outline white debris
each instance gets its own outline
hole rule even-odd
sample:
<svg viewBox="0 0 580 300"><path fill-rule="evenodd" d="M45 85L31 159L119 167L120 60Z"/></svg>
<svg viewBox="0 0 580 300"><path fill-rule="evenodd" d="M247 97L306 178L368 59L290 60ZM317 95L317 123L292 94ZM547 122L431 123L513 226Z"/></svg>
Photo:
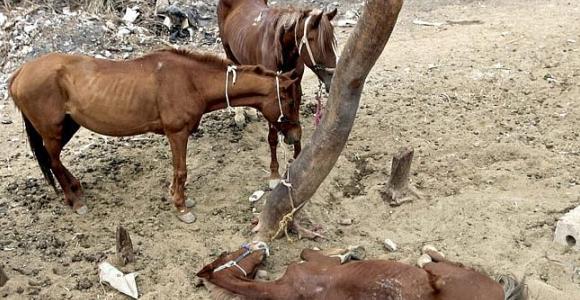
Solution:
<svg viewBox="0 0 580 300"><path fill-rule="evenodd" d="M265 192L261 190L257 190L259 191L255 191L249 198L249 201L252 203L259 201L265 193Z"/></svg>
<svg viewBox="0 0 580 300"><path fill-rule="evenodd" d="M397 251L397 244L393 241L390 239L385 239L384 241L384 245L386 249L390 252L394 252Z"/></svg>
<svg viewBox="0 0 580 300"><path fill-rule="evenodd" d="M128 24L133 24L136 20L140 14L138 11L139 7L137 6L132 7L134 8L127 7L126 10L125 14L123 17L123 21Z"/></svg>
<svg viewBox="0 0 580 300"><path fill-rule="evenodd" d="M429 26L438 27L443 25L446 23L438 22L429 22L417 19L416 18L413 22L413 24L423 26Z"/></svg>
<svg viewBox="0 0 580 300"><path fill-rule="evenodd" d="M138 292L135 280L137 273L124 274L116 268L107 262L103 262L99 264L99 274L100 282L106 282L110 284L114 288L122 293L131 297L138 300Z"/></svg>
<svg viewBox="0 0 580 300"><path fill-rule="evenodd" d="M37 25L35 24L28 24L30 25L25 25L23 28L24 31L28 34L35 30L37 27Z"/></svg>
<svg viewBox="0 0 580 300"><path fill-rule="evenodd" d="M78 14L75 12L71 12L71 11L70 7L64 7L62 11L63 14L69 16L75 16Z"/></svg>
<svg viewBox="0 0 580 300"><path fill-rule="evenodd" d="M353 19L341 19L337 21L337 26L340 27L352 27L356 25L357 23L357 21Z"/></svg>
<svg viewBox="0 0 580 300"><path fill-rule="evenodd" d="M7 17L3 14L0 12L0 27L2 27L7 20Z"/></svg>

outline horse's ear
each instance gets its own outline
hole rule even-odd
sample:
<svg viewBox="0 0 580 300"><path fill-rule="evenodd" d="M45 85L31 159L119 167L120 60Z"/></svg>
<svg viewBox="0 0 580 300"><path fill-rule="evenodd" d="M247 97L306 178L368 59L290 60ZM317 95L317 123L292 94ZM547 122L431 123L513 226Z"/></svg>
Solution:
<svg viewBox="0 0 580 300"><path fill-rule="evenodd" d="M335 8L329 12L325 13L325 14L330 22L337 14L337 8Z"/></svg>
<svg viewBox="0 0 580 300"><path fill-rule="evenodd" d="M207 265L195 275L201 278L208 279L210 278L214 268L213 265L214 264L211 264Z"/></svg>
<svg viewBox="0 0 580 300"><path fill-rule="evenodd" d="M296 68L284 73L281 75L283 76L291 79L298 78L300 75Z"/></svg>
<svg viewBox="0 0 580 300"><path fill-rule="evenodd" d="M321 20L323 15L323 11L319 10L313 10L312 14L312 18L311 22L312 22L314 28L318 27L319 24Z"/></svg>

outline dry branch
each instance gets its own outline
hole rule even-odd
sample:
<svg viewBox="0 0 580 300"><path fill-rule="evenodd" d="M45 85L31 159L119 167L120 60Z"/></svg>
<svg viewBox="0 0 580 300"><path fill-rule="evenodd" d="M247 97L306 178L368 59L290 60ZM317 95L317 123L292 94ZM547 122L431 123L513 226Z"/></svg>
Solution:
<svg viewBox="0 0 580 300"><path fill-rule="evenodd" d="M333 81L326 112L319 127L315 131L310 142L290 167L288 173L296 208L310 199L327 176L335 164L347 141L352 128L359 105L361 95L367 75L382 52L394 28L403 0L370 0L366 2L364 12L348 41L342 53ZM278 185L271 194L260 216L259 223L254 230L259 232L260 238L264 240L269 239L275 234L282 218L292 211L287 187L283 185Z"/></svg>
<svg viewBox="0 0 580 300"><path fill-rule="evenodd" d="M119 225L116 232L116 244L117 256L121 265L126 265L127 263L134 262L135 260L134 252L132 242L128 232L121 226Z"/></svg>
<svg viewBox="0 0 580 300"><path fill-rule="evenodd" d="M421 198L421 197L413 188L409 186L409 175L414 152L413 148L401 148L393 157L391 169L391 174L388 181L386 190L383 195L383 199L389 202L393 206L397 206L412 199L412 197Z"/></svg>

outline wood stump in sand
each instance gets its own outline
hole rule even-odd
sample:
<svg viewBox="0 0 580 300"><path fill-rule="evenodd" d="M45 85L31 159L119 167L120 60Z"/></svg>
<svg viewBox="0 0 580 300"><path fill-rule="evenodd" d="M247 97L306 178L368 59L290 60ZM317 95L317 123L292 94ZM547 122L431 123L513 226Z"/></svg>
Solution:
<svg viewBox="0 0 580 300"><path fill-rule="evenodd" d="M116 233L116 243L117 257L121 265L126 265L127 263L134 262L135 260L134 252L132 242L128 232L121 226L118 226Z"/></svg>
<svg viewBox="0 0 580 300"><path fill-rule="evenodd" d="M420 199L422 198L416 190L409 185L409 175L414 152L413 148L406 147L399 150L393 157L391 169L391 174L388 181L386 190L382 194L384 200L388 202L392 206L398 206L405 202L411 201L414 197Z"/></svg>

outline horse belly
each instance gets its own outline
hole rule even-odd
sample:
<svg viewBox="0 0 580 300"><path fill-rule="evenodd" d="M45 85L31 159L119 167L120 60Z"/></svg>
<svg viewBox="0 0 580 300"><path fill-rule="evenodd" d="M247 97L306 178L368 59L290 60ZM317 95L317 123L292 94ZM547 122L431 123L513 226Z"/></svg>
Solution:
<svg viewBox="0 0 580 300"><path fill-rule="evenodd" d="M136 91L107 96L107 93L69 93L69 98L66 106L66 110L77 123L86 128L101 134L113 136L127 136L151 132L161 132L161 125L155 95L150 93L148 96L146 91Z"/></svg>

